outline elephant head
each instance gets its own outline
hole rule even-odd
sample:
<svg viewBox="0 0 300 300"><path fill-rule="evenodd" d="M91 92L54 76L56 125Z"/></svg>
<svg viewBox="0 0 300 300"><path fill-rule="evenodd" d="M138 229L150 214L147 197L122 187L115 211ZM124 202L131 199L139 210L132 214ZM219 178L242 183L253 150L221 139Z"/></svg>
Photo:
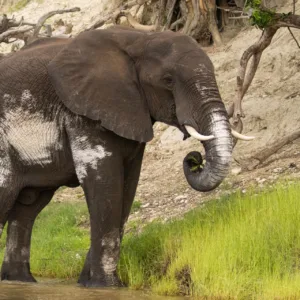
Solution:
<svg viewBox="0 0 300 300"><path fill-rule="evenodd" d="M226 110L220 96L214 74L214 69L210 60L193 39L187 36L172 32L150 33L116 26L107 30L99 30L82 33L66 45L48 65L48 71L53 84L61 100L72 112L94 120L100 120L103 127L114 132L122 137L141 142L149 142L153 136L152 124L157 120L178 127L187 136L192 135L203 143L206 154L206 163L202 167L202 158L199 152L189 153L184 160L184 170L188 183L195 189L199 191L208 191L217 187L228 173L232 154L232 141L231 130Z"/></svg>

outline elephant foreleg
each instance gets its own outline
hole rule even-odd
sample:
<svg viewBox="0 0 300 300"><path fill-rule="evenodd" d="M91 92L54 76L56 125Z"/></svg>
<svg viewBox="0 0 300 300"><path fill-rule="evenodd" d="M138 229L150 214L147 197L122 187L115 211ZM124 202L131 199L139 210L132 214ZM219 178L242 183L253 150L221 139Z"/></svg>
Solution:
<svg viewBox="0 0 300 300"><path fill-rule="evenodd" d="M142 162L145 146L145 144L141 144L139 148L135 157L125 163L124 178L124 192L123 201L122 216L120 229L121 231L121 240L123 236L124 226L129 216L136 192L141 170Z"/></svg>
<svg viewBox="0 0 300 300"><path fill-rule="evenodd" d="M129 216L132 204L134 200L135 195L139 179L145 146L145 144L141 144L139 148L136 155L130 160L125 162L124 167L124 178L123 197L123 201L122 214L120 228L120 241L122 241L123 236L124 226ZM83 284L89 280L90 278L91 263L90 262L90 249L87 254L84 266L79 278L78 283Z"/></svg>
<svg viewBox="0 0 300 300"><path fill-rule="evenodd" d="M32 229L36 218L42 210L50 201L56 189L39 192L39 191L32 189L28 189L21 192L16 202L9 215L8 220L6 250L4 259L1 270L1 280L5 280L29 282L36 282L30 271L30 248Z"/></svg>

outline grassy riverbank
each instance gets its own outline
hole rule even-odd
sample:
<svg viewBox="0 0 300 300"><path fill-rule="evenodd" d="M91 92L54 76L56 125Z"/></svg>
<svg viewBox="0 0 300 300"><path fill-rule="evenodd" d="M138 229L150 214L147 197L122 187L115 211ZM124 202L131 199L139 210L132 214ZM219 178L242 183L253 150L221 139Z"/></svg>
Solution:
<svg viewBox="0 0 300 300"><path fill-rule="evenodd" d="M196 210L190 213L182 220L173 222L167 225L154 224L147 227L139 237L134 236L128 236L124 246L121 265L121 273L123 278L128 281L130 286L139 288L149 284L156 293L173 295L182 293L210 297L227 297L240 299L267 298L273 299L300 298L300 185L293 185L288 188L280 185L274 190L257 195L253 193L243 196L237 195L207 204L204 208Z"/></svg>
<svg viewBox="0 0 300 300"><path fill-rule="evenodd" d="M34 227L32 239L31 260L31 268L34 275L49 278L53 277L68 278L77 277L82 267L89 244L89 235L88 231L80 227L82 220L85 220L88 214L85 202L81 203L72 204L68 202L66 203L51 203L42 212L37 219ZM2 261L3 251L3 247L0 246L0 261ZM4 233L4 236L1 240L1 245L3 244L6 238Z"/></svg>
<svg viewBox="0 0 300 300"><path fill-rule="evenodd" d="M282 185L273 190L257 195L253 192L246 195L236 195L206 204L203 208L191 212L183 219L164 224L156 223L146 226L141 234L131 233L126 236L123 244L119 272L121 279L134 289L151 288L155 293L172 295L181 294L189 294L206 297L248 299L295 299L300 297L300 184L287 187ZM48 206L38 220L33 234L32 257L32 270L35 275L49 277L75 277L79 274L89 242L88 232L78 226L87 215L85 204L54 203Z"/></svg>

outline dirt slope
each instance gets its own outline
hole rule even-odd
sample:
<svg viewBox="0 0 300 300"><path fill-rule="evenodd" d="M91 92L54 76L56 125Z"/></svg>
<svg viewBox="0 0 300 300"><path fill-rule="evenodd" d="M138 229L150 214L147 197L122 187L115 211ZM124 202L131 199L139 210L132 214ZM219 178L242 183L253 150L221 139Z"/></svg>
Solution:
<svg viewBox="0 0 300 300"><path fill-rule="evenodd" d="M296 178L300 176L300 140L296 141L290 145L285 146L275 157L279 159L267 166L257 170L239 173L238 163L233 162L233 172L216 191L206 194L197 193L190 188L185 180L182 169L182 160L189 151L201 149L199 143L191 139L185 141L181 141L181 134L175 129L162 124L155 124L155 138L147 145L140 182L137 194L137 199L142 202L142 207L131 216L132 220L150 221L158 217L165 220L183 213L209 199L217 197L222 194L231 192L239 188L244 190L253 184L261 188L283 177ZM299 89L300 75L300 51L289 33L287 29L281 29L276 35L270 47L264 53L254 81L247 94L244 101L244 108L246 115L244 122L244 132L256 136L255 142L239 142L234 151L234 156L237 161L245 163L248 157L258 150L299 128L300 124L300 93ZM244 50L258 39L261 33L258 29L249 27L243 30L223 47L218 49L212 48L205 49L214 63L218 82L223 100L228 104L235 96L235 85L237 68L239 64L239 60ZM57 1L46 1L42 3L32 2L20 11L15 13L16 17L24 16L26 20L36 21L44 13L54 9L78 6L83 10L79 13L67 14L62 18L74 24L74 32L78 32L95 21L99 14L105 15L118 5L121 1L101 0L69 0ZM83 194L81 189L64 189L56 194L56 201L75 200L83 200ZM293 30L296 37L300 42L300 31ZM283 11L290 12L290 7L282 7ZM298 14L300 13L300 2L296 7ZM57 16L52 18L50 22L63 17Z"/></svg>

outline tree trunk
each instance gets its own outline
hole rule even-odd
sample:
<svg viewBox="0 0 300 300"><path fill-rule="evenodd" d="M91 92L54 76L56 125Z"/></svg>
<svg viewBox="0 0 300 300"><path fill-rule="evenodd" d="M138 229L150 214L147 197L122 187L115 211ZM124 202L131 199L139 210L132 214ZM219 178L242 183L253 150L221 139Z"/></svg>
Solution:
<svg viewBox="0 0 300 300"><path fill-rule="evenodd" d="M217 24L216 15L216 1L214 0L207 0L207 6L208 12L207 10L208 27L210 32L211 32L214 43L217 46L219 46L223 44L222 41L218 28Z"/></svg>
<svg viewBox="0 0 300 300"><path fill-rule="evenodd" d="M218 28L216 20L216 11L215 7L213 8L209 8L208 13L208 27L210 32L211 32L214 44L217 46L221 46L223 44Z"/></svg>
<svg viewBox="0 0 300 300"><path fill-rule="evenodd" d="M161 28L162 27L165 25L166 19L166 8L167 0L160 0L158 18L158 24Z"/></svg>
<svg viewBox="0 0 300 300"><path fill-rule="evenodd" d="M221 25L223 29L227 24L228 26L229 21L229 17L228 12L227 13L224 9L229 9L229 4L228 6L227 0L220 0L220 7L223 8L221 11L221 20L222 24Z"/></svg>

